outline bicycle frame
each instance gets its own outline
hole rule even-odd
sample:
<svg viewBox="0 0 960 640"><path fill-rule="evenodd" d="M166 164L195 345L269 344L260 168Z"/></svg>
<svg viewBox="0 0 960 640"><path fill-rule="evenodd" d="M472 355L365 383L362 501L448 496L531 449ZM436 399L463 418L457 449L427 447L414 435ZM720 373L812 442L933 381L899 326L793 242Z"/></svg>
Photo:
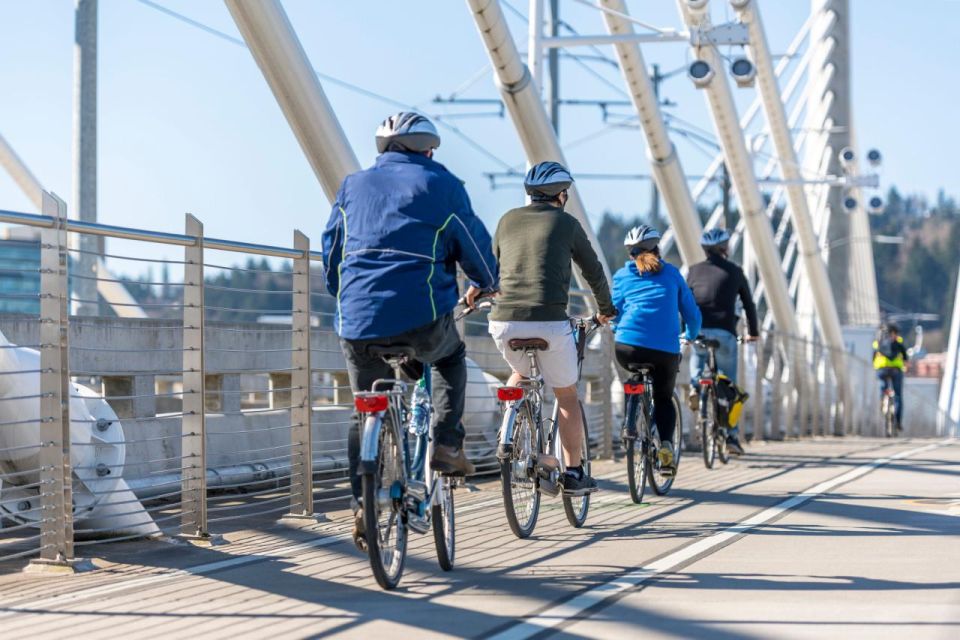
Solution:
<svg viewBox="0 0 960 640"><path fill-rule="evenodd" d="M361 473L376 473L379 456L379 444L385 416L389 411L391 419L389 428L393 429L396 442L401 443L403 462L401 466L401 482L406 495L415 499L419 506L415 515L424 522L419 526L414 525L412 519L408 522L414 530L424 534L430 521L430 516L433 499L438 493L440 476L433 477L431 462L434 444L432 434L432 421L427 441L427 448L420 473L411 469L410 453L406 443L406 415L409 411L404 403L408 385L399 379L400 375L399 367L394 365L394 373L398 379L379 379L374 382L372 391L357 393L358 397L386 396L389 404L385 410L368 414L365 420L362 433L359 469ZM396 500L401 496L390 496Z"/></svg>

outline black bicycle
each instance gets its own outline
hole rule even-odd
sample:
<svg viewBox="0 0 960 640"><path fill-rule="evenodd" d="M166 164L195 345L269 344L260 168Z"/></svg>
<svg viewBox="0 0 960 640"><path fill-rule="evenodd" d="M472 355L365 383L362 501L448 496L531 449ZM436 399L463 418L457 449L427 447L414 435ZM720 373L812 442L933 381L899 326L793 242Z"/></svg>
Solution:
<svg viewBox="0 0 960 640"><path fill-rule="evenodd" d="M701 437L703 458L705 466L710 470L713 466L717 457L725 465L729 460L729 453L727 447L727 427L720 410L716 387L718 376L718 370L716 362L716 351L720 345L719 341L702 336L698 336L693 342L696 347L706 350L708 354L707 364L700 373L697 381L699 386L699 405L698 420Z"/></svg>
<svg viewBox="0 0 960 640"><path fill-rule="evenodd" d="M654 417L654 410L652 373L653 365L644 363L631 363L626 368L633 375L624 385L625 400L624 423L621 436L626 456L628 482L631 500L637 504L642 503L646 482L650 485L656 495L664 495L668 493L674 482L681 458L683 435L682 417L679 398L675 392L672 397L676 417L674 441L678 444L674 447L674 468L665 468L661 466L658 453L662 445Z"/></svg>

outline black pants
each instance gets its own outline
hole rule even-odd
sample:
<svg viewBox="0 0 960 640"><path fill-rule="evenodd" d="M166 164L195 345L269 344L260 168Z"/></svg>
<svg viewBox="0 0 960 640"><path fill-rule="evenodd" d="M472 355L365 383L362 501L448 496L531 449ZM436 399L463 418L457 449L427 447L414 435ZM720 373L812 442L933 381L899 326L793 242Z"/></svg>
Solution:
<svg viewBox="0 0 960 640"><path fill-rule="evenodd" d="M677 417L672 399L681 355L617 342L615 346L616 358L621 367L626 368L628 364L648 363L654 366L651 373L653 384L654 419L661 439L673 441Z"/></svg>
<svg viewBox="0 0 960 640"><path fill-rule="evenodd" d="M433 366L436 374L432 378L432 400L435 413L434 437L437 444L460 448L464 437L464 430L461 422L464 410L467 373L465 358L465 346L449 313L432 323L392 337L361 340L341 340L341 348L344 354L352 391L369 391L377 379L394 377L392 370L382 358L368 353L369 345L400 345L412 347L418 359ZM361 485L357 472L360 454L360 425L356 415L348 435L348 450L350 481L355 496L360 497Z"/></svg>

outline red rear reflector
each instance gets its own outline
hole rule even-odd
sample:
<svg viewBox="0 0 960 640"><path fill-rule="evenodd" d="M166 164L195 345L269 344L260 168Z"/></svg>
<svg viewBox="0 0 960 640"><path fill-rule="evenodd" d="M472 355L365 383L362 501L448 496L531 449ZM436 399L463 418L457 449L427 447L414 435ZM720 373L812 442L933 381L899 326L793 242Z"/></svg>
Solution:
<svg viewBox="0 0 960 640"><path fill-rule="evenodd" d="M355 396L355 406L358 412L363 413L368 413L384 411L388 408L388 398L384 395L370 395L366 396Z"/></svg>
<svg viewBox="0 0 960 640"><path fill-rule="evenodd" d="M523 390L518 387L513 387L505 386L497 388L497 396L499 401L511 401L520 400L523 396Z"/></svg>
<svg viewBox="0 0 960 640"><path fill-rule="evenodd" d="M698 383L702 386L710 386L713 384L713 380L708 378L704 378L706 379L700 379Z"/></svg>
<svg viewBox="0 0 960 640"><path fill-rule="evenodd" d="M642 384L624 384L624 393L627 395L634 395L643 394L645 390L645 386Z"/></svg>

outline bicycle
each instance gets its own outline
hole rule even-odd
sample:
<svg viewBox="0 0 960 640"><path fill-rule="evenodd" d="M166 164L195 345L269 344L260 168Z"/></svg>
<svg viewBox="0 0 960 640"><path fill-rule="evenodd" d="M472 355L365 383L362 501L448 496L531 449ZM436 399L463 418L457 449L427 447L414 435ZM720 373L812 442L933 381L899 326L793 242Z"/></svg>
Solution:
<svg viewBox="0 0 960 640"><path fill-rule="evenodd" d="M674 443L674 469L667 472L662 468L658 456L661 443L654 417L652 370L654 365L646 363L630 363L626 368L633 375L624 385L625 400L624 421L621 436L626 455L628 483L631 498L634 503L641 505L646 483L649 483L655 494L659 496L666 495L672 487L682 454L683 428L679 396L674 392L672 399L676 417Z"/></svg>
<svg viewBox="0 0 960 640"><path fill-rule="evenodd" d="M537 524L542 493L552 496L561 495L566 518L574 528L582 527L588 515L592 490L576 494L562 492L561 477L565 470L559 436L559 405L555 400L549 420L542 416L544 384L539 374L538 352L550 346L543 338L513 338L507 343L510 349L523 352L531 364L531 376L514 386L502 386L497 389L498 400L506 405L499 435L498 456L506 517L513 533L520 538L528 538ZM601 326L594 318L570 318L577 337L578 381L581 375L586 341ZM584 408L580 402L582 418L581 464L586 475L590 474L589 436ZM493 300L486 300L463 312L459 318L480 309L489 309Z"/></svg>
<svg viewBox="0 0 960 640"><path fill-rule="evenodd" d="M897 399L896 394L892 386L892 381L890 376L885 376L883 381L885 386L881 400L881 417L883 421L884 433L885 437L894 437L898 428L896 418L896 407Z"/></svg>
<svg viewBox="0 0 960 640"><path fill-rule="evenodd" d="M729 456L727 449L727 427L720 418L721 414L715 386L718 372L716 361L716 350L720 345L719 341L699 336L692 343L697 347L707 350L708 354L707 364L701 372L697 380L700 390L698 421L701 435L703 459L706 468L712 469L716 458L720 459L721 463L728 464Z"/></svg>
<svg viewBox="0 0 960 640"><path fill-rule="evenodd" d="M399 585L405 565L408 529L423 535L432 528L440 567L445 571L453 570L455 556L455 525L454 492L457 480L432 469L430 463L433 446L431 423L433 411L431 401L431 367L425 364L423 376L417 383L411 403L407 401L408 384L401 380L401 368L415 357L414 349L407 346L374 346L369 347L370 353L381 357L394 371L394 379L376 379L371 391L355 393L355 407L364 418L359 471L362 476L362 504L368 556L373 574L382 588L389 590Z"/></svg>

